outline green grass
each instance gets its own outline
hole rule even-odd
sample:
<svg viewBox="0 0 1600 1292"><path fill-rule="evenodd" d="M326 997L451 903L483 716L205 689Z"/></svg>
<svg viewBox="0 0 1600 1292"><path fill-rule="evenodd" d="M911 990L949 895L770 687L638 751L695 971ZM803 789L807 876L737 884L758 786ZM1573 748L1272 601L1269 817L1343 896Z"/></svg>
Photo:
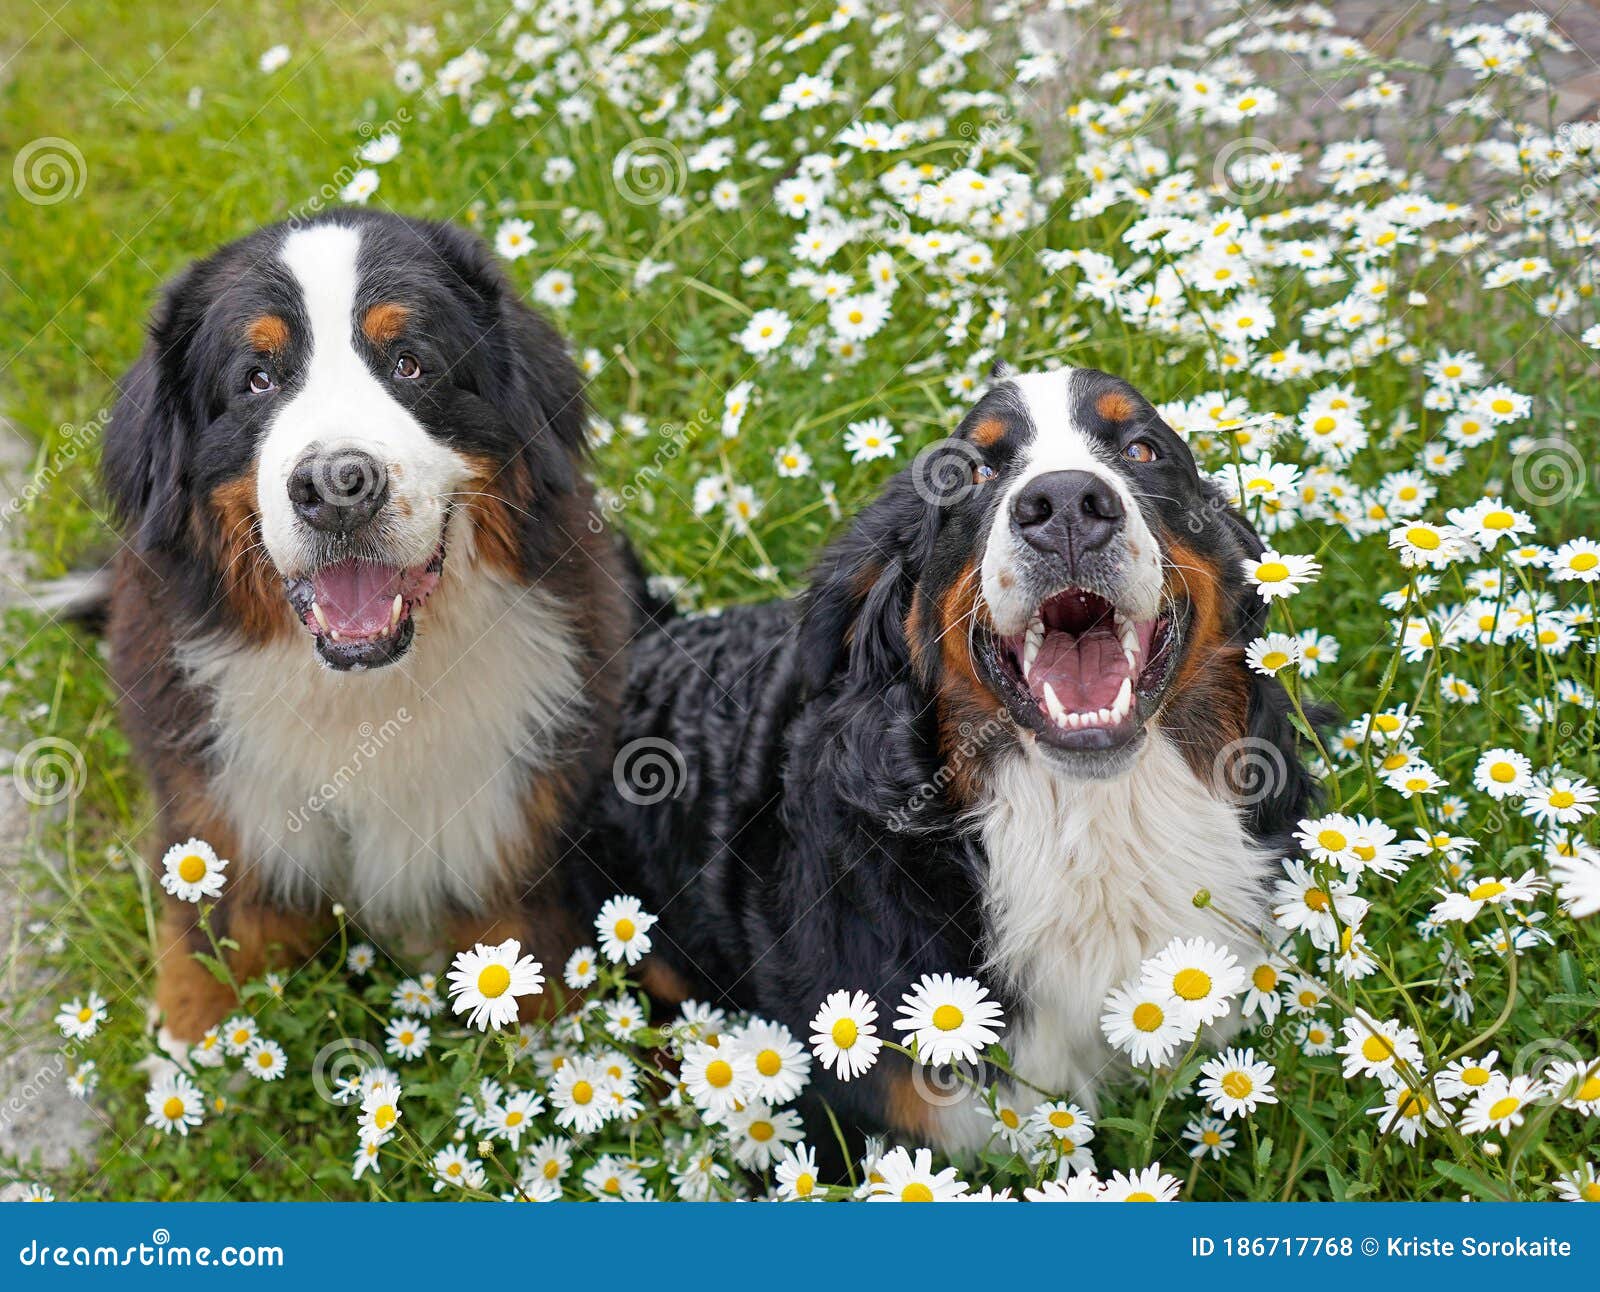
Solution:
<svg viewBox="0 0 1600 1292"><path fill-rule="evenodd" d="M394 87L389 54L403 38L403 14L322 6L231 6L226 19L193 6L120 3L81 13L34 11L2 95L7 154L40 137L69 139L86 163L81 193L49 206L7 198L0 400L37 449L45 494L13 529L44 576L96 559L111 548L92 478L93 445L117 376L134 358L156 286L199 252L308 205L353 168L361 140L383 121L401 121L401 156L383 166L374 204L494 230L507 217L531 220L539 250L509 267L521 287L558 266L574 274L579 294L558 323L602 362L590 393L608 422L641 421L597 449L596 474L652 567L684 581L691 602L719 604L792 592L824 538L918 449L955 427L969 396L946 385L992 349L1020 368L1060 359L1126 373L1157 403L1223 387L1211 366L1216 341L1162 338L1075 294L1077 270L1047 271L1040 249L1090 248L1132 263L1119 238L1140 213L1124 202L1077 219L1070 205L1094 187L1074 165L1086 142L1064 124L1042 133L1010 103L946 108L946 128L904 154L940 168L963 164L977 139L990 141L982 162L1065 183L1040 226L993 242L998 266L980 278L979 317L959 344L943 337L961 287L901 260L894 319L859 358L757 365L733 340L753 310L774 306L796 318L795 349L825 336L827 308L785 282L796 223L769 206L770 186L853 118L893 119L863 101L884 86L905 120L935 112L938 92L918 82L925 40L887 69L873 66L864 37L832 72L844 95L817 134L753 115L796 70L815 70L830 44L768 54L727 88L746 104L731 126L743 210L715 212L702 199L713 175L683 175L684 209L628 201L612 172L618 149L667 130L646 110L599 102L592 120L567 124L549 113L472 125L460 103L407 96ZM274 1085L210 1082L230 1107L182 1142L143 1127L143 1017L155 901L136 852L149 808L117 727L93 641L11 616L4 715L30 736L63 737L82 752L87 781L60 814L37 817L39 871L64 948L50 956L51 982L10 1002L14 1014L94 988L113 1000L105 1031L81 1049L100 1065L98 1105L110 1120L101 1157L57 1177L57 1192L96 1197L432 1196L425 1156L449 1138L457 1094L508 1060L499 1043L461 1040L438 1019L430 1060L406 1067L407 1133L379 1185L348 1180L355 1113L330 1107L309 1077L381 1033L394 965L352 989L333 951L276 993L254 985L246 1002L290 1054L290 1078ZM1302 688L1356 717L1406 704L1423 719L1416 746L1468 801L1485 876L1536 866L1540 832L1469 790L1478 752L1502 743L1596 779L1594 715L1571 703L1531 730L1517 706L1555 693L1556 679L1595 687L1595 662L1578 650L1546 658L1514 643L1400 662L1392 619L1375 597L1407 582L1380 534L1355 539L1335 525L1303 521L1274 540L1324 563L1321 581L1275 611L1274 629L1316 627L1341 639L1341 662ZM1410 1150L1374 1130L1375 1082L1344 1082L1336 1059L1301 1055L1284 1027L1246 1039L1277 1065L1281 1104L1250 1120L1232 1157L1194 1169L1186 1197L1546 1196L1550 1181L1594 1155L1594 1119L1544 1110L1504 1144L1435 1136ZM1590 454L1600 398L1579 332L1597 320L1587 256L1533 242L1583 295L1560 329L1533 313L1534 289L1486 289L1465 256L1396 251L1384 314L1430 357L1439 346L1474 349L1494 377L1536 397L1534 416L1472 451L1425 514L1516 489L1528 470L1510 438L1562 430ZM1557 944L1511 961L1475 953L1477 1012L1469 1024L1440 1013L1436 946L1414 932L1449 876L1427 856L1396 883L1362 883L1375 905L1363 930L1385 967L1348 994L1376 1016L1414 1022L1437 1059L1488 1029L1508 1068L1567 1045L1592 1055L1600 962L1595 927L1540 899ZM1122 1085L1107 1098L1093 1148L1104 1174L1157 1159L1186 1174L1179 1129L1199 1105L1184 1089L1203 1053L1177 1073ZM1363 489L1412 464L1443 415L1423 408L1420 369L1387 355L1352 372L1374 442L1348 470ZM1534 181L1442 159L1439 138L1468 143L1491 129L1434 108L1389 118L1382 133L1436 195L1498 207ZM1364 749L1340 762L1330 806L1381 817L1400 831L1441 826L1432 800L1403 801L1379 782ZM1224 146L1251 130L1299 139L1299 123L1210 128L1156 113L1143 135L1175 155L1192 151L1202 188ZM741 19L762 38L798 30L752 0L716 8L707 34L656 59L664 86L681 86L694 50L720 45ZM695 1123L654 1109L641 1130L596 1138L585 1149L667 1160ZM1548 546L1598 528L1593 482L1528 508ZM752 486L765 505L749 530L689 506L696 483L709 474ZM1295 415L1334 375L1276 386L1239 371L1225 382L1256 413ZM1161 23L1149 19L1132 43L1097 27L1080 53L1085 69L1152 63ZM1338 296L1287 272L1271 284L1277 344L1296 337L1306 310ZM906 438L895 461L853 465L842 444L847 424L880 413ZM440 18L419 9L412 18L439 22L444 59L475 42L503 58L491 17ZM1370 122L1314 97L1285 109L1317 114L1320 140L1370 136ZM966 88L1011 92L1003 24L994 51L970 59ZM736 437L719 432L724 392L748 377L762 394ZM999 1152L966 1178L1021 1185L1034 1175ZM1548 124L1539 94L1496 90L1495 109ZM778 479L773 454L796 441L814 458L811 476ZM1478 706L1452 708L1439 695L1446 670L1481 687ZM1432 69L1365 62L1346 89L1371 69L1436 85L1445 54ZM1003 296L1004 338L980 339L984 301ZM1415 613L1465 598L1458 566ZM1230 460L1229 436L1194 439L1206 467ZM280 40L294 48L286 68L263 75L257 57ZM1090 72L1073 67L1063 100L1097 95ZM565 186L542 177L552 156L578 163ZM743 156L761 140L784 160L770 171ZM1580 585L1548 585L1561 604L1584 607ZM641 262L674 263L653 285L635 280ZM494 1193L507 1186L505 1147L489 1164ZM648 1069L658 1034L644 1031L633 1053ZM854 158L850 174L878 177L889 163ZM1292 69L1279 62L1264 76L1291 93ZM1543 578L1507 571L1509 587L1545 588ZM842 262L859 277L865 250L852 247ZM840 201L859 215L867 198L849 189ZM1254 214L1297 200L1270 192ZM510 97L497 72L485 89ZM1402 411L1411 427L1384 435Z"/></svg>

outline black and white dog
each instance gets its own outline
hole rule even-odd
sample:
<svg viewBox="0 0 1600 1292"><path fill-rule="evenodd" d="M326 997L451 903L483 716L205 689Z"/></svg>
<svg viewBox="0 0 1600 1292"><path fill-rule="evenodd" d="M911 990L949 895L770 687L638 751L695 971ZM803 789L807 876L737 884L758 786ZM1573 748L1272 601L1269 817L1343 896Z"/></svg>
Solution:
<svg viewBox="0 0 1600 1292"><path fill-rule="evenodd" d="M648 805L607 791L571 875L586 908L613 891L636 892L661 918L645 981L660 996L705 995L780 1020L802 1038L823 997L840 987L867 991L887 1023L901 994L924 972L977 974L1004 1002L1015 1069L1043 1089L1087 1100L1110 1056L1098 1022L1105 996L1173 937L1203 935L1247 949L1220 911L1252 927L1263 923L1273 866L1312 792L1281 685L1247 671L1243 648L1262 626L1266 607L1242 577L1241 560L1262 550L1252 530L1199 475L1188 447L1129 384L1094 370L999 374L936 459L901 472L824 556L804 599L670 623L639 641L632 656L618 741L667 740L683 759L680 792ZM848 1085L823 1076L818 1091L849 1124L896 1129L951 1147L983 1142L987 1124L967 1107L950 1116L916 1094L905 1062L884 1062ZM1266 753L1282 773L1248 804L1232 791L1233 757Z"/></svg>
<svg viewBox="0 0 1600 1292"><path fill-rule="evenodd" d="M262 230L191 266L168 287L105 438L103 479L127 541L116 565L108 625L125 726L160 805L156 854L195 836L231 860L213 931L233 941L236 978L318 945L334 901L372 931L438 933L457 946L515 935L548 958L577 941L576 926L545 880L591 782L607 767L626 644L636 626L635 573L627 554L597 523L585 468L585 407L579 374L560 335L522 302L479 240L448 226L351 209ZM206 948L189 902L169 901L156 1000L174 1037L193 1041L232 1005L232 993L189 954Z"/></svg>

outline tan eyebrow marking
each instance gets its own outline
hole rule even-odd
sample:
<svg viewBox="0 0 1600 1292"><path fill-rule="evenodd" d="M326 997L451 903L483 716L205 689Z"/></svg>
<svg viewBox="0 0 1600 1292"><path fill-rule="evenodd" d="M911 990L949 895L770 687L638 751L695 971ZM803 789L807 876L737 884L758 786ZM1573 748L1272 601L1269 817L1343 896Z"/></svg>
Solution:
<svg viewBox="0 0 1600 1292"><path fill-rule="evenodd" d="M375 345L385 345L399 336L409 316L409 311L406 306L393 302L384 302L370 307L363 317L362 330Z"/></svg>
<svg viewBox="0 0 1600 1292"><path fill-rule="evenodd" d="M1096 411L1105 420L1115 422L1130 420L1135 412L1133 401L1120 391L1108 391L1098 397L1095 404Z"/></svg>
<svg viewBox="0 0 1600 1292"><path fill-rule="evenodd" d="M989 447L1004 437L1007 433L1007 428L1003 421L996 418L987 418L975 426L970 434L970 438L972 442L982 447Z"/></svg>
<svg viewBox="0 0 1600 1292"><path fill-rule="evenodd" d="M287 323L279 316L267 314L256 318L248 325L246 333L249 341L258 352L275 353L285 349L291 337Z"/></svg>

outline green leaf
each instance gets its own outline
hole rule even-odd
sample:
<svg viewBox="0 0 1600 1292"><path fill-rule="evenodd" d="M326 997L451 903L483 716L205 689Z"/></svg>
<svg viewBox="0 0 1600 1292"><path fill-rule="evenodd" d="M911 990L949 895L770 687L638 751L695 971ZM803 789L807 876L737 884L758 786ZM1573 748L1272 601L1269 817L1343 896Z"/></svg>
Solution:
<svg viewBox="0 0 1600 1292"><path fill-rule="evenodd" d="M1446 1180L1457 1185L1483 1200L1494 1201L1503 1201L1507 1198L1504 1189L1497 1186L1479 1173L1463 1166L1452 1160L1440 1158L1434 1161L1433 1166L1435 1171Z"/></svg>

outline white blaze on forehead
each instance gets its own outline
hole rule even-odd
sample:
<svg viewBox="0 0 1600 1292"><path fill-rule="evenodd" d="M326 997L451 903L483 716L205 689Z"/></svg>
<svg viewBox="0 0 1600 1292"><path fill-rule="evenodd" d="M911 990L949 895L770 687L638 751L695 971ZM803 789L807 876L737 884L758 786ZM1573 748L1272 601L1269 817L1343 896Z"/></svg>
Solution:
<svg viewBox="0 0 1600 1292"><path fill-rule="evenodd" d="M1063 368L1051 371L1016 375L1007 380L1033 433L1021 448L1019 467L995 511L982 562L982 588L997 630L1006 636L1024 629L1036 606L1028 601L1027 580L1018 577L1018 566L1032 559L1032 550L1019 538L1010 518L1016 495L1038 476L1072 469L1092 473L1107 483L1121 500L1126 518L1121 536L1114 541L1124 545L1123 585L1118 600L1120 609L1138 619L1153 618L1158 608L1162 585L1161 554L1134 494L1110 458L1111 450L1097 444L1090 432L1075 420L1081 397L1075 386L1084 379L1076 368Z"/></svg>
<svg viewBox="0 0 1600 1292"><path fill-rule="evenodd" d="M264 397L280 401L259 449L257 488L265 546L282 574L305 574L312 559L312 535L291 506L286 487L293 468L306 454L361 450L381 461L389 472L390 503L381 520L391 562L402 567L428 561L441 538L449 493L463 483L470 472L461 456L434 437L397 401L358 348L361 231L332 223L295 231L286 238L278 256L298 286L300 311L295 326L307 329L301 340L305 366L301 372L275 375L299 389Z"/></svg>

